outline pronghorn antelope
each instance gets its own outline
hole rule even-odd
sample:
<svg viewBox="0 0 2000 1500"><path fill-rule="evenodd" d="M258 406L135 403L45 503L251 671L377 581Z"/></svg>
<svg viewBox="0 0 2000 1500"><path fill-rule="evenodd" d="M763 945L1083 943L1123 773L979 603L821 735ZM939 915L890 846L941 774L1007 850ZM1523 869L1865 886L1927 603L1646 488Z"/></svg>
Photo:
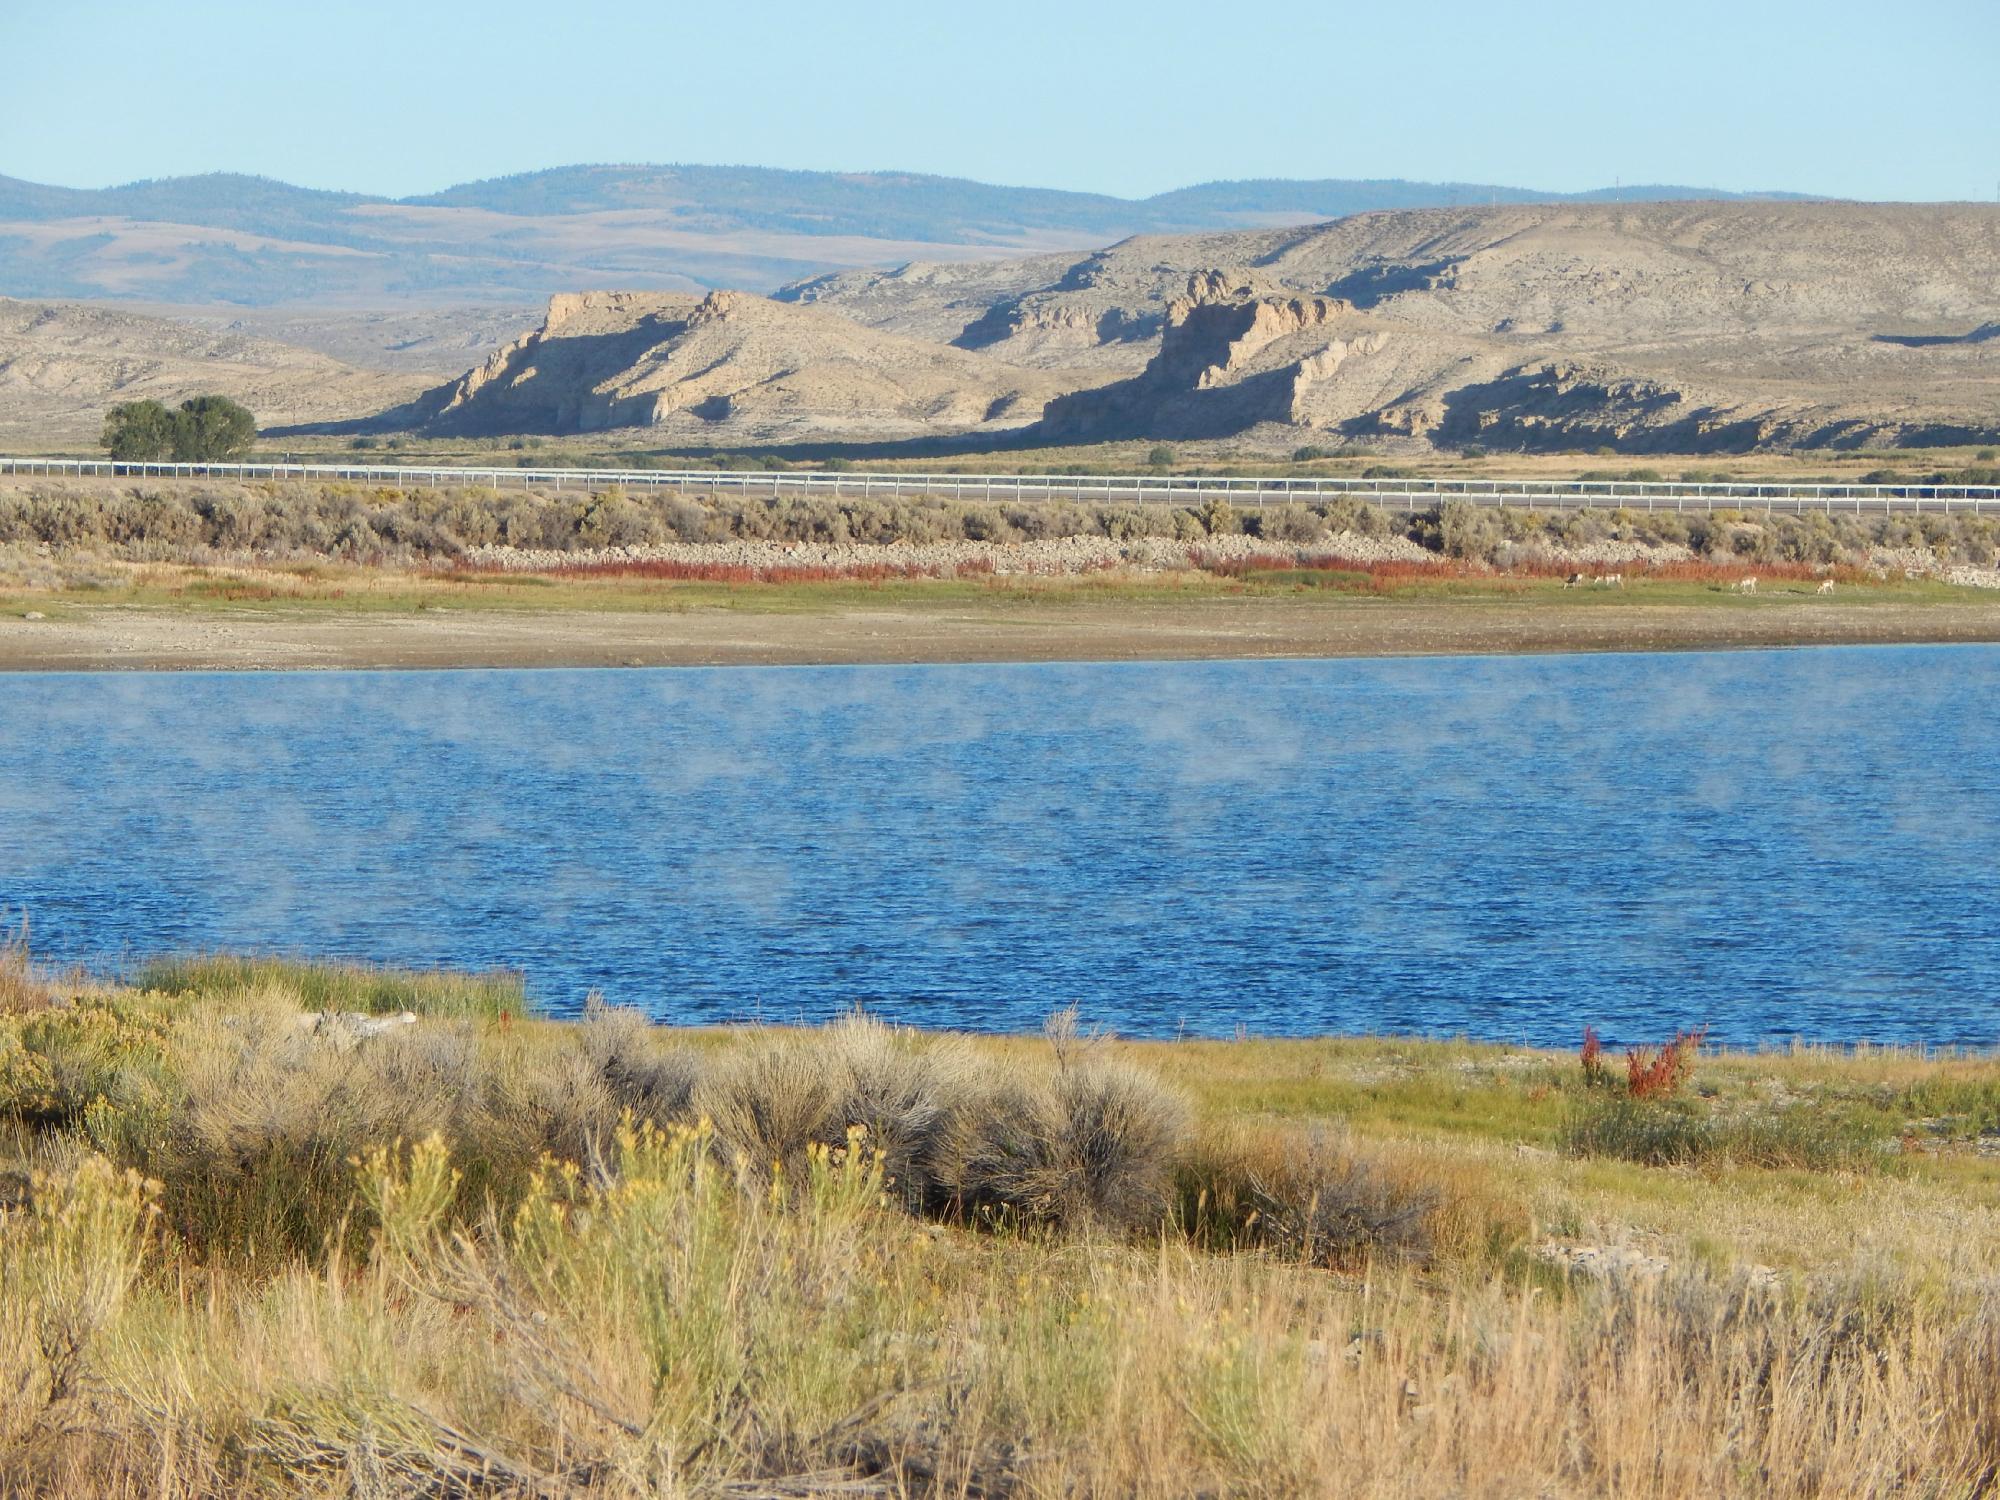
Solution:
<svg viewBox="0 0 2000 1500"><path fill-rule="evenodd" d="M1622 588L1622 573L1611 573L1600 576L1597 581L1600 586Z"/></svg>
<svg viewBox="0 0 2000 1500"><path fill-rule="evenodd" d="M1834 579L1829 578L1822 581L1814 592L1819 595L1831 595L1835 589Z"/></svg>
<svg viewBox="0 0 2000 1500"><path fill-rule="evenodd" d="M1753 594L1757 592L1758 578L1752 574L1739 581L1737 588L1739 593Z"/></svg>
<svg viewBox="0 0 2000 1500"><path fill-rule="evenodd" d="M1563 584L1563 588L1572 588L1584 585L1587 581L1586 576L1580 572L1570 574Z"/></svg>

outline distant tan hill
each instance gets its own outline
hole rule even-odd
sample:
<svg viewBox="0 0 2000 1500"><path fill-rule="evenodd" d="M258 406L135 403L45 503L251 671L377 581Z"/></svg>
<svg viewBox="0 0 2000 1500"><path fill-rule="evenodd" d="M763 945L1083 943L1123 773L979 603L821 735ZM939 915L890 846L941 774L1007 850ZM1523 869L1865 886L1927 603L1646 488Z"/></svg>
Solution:
<svg viewBox="0 0 2000 1500"><path fill-rule="evenodd" d="M462 371L541 321L542 305L453 303L432 307L406 306L330 309L291 306L251 308L192 305L112 304L130 311L169 318L219 333L237 334L309 349L356 368L427 376L433 381Z"/></svg>
<svg viewBox="0 0 2000 1500"><path fill-rule="evenodd" d="M407 399L424 384L420 377L356 369L325 356L271 340L97 306L0 300L0 441L39 446L87 446L94 443L109 405L151 398L172 404L199 394L225 394L247 405L265 426L349 419Z"/></svg>
<svg viewBox="0 0 2000 1500"><path fill-rule="evenodd" d="M1367 214L1308 228L1132 240L1088 256L835 275L793 285L779 296L1032 367L1126 370L1130 378L1060 401L1042 435L1060 439L1213 437L1262 431L1274 444L1300 433L1521 447L1683 448L1988 440L2000 431L2000 342L1978 336L2000 311L2000 208L1986 205L1693 204L1532 206Z"/></svg>
<svg viewBox="0 0 2000 1500"><path fill-rule="evenodd" d="M638 292L592 292L552 298L544 325L496 352L484 364L381 420L438 434L575 433L626 427L656 428L663 438L722 444L843 438L889 440L934 434L1017 429L1039 418L1047 400L1080 384L1079 378L1007 365L962 350L864 327L834 313L787 305L743 293L714 293L702 298Z"/></svg>

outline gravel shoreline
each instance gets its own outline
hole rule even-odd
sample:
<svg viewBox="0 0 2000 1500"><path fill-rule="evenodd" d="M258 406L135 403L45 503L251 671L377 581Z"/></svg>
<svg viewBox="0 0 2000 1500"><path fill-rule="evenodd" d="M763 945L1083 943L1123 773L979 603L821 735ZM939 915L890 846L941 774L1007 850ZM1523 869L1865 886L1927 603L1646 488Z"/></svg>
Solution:
<svg viewBox="0 0 2000 1500"><path fill-rule="evenodd" d="M1348 557L1358 562L1435 561L1437 556L1405 537L1372 537L1346 533L1308 545L1275 543L1240 534L1211 537L1197 543L1171 538L1068 537L1002 542L968 540L818 543L739 539L705 543L674 542L573 550L484 547L469 550L466 561L475 568L509 572L535 572L622 564L671 563L693 566L826 569L843 572L882 567L945 576L961 571L1010 575L1070 575L1117 568L1135 571L1186 570L1197 553L1225 561L1277 554Z"/></svg>

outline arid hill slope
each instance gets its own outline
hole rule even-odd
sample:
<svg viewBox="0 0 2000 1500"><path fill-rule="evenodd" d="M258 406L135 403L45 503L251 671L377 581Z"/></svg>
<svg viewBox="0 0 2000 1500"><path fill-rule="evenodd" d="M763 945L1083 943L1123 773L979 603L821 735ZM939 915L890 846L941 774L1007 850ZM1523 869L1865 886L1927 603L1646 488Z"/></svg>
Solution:
<svg viewBox="0 0 2000 1500"><path fill-rule="evenodd" d="M1405 322L1465 333L1548 334L1628 346L1637 340L1891 322L1909 333L2000 313L2000 206L1757 202L1524 206L1367 213L1309 227L1132 239L1090 254L968 264L913 263L895 270L842 272L791 284L776 297L838 309L859 322L1009 356L1019 362L1069 363L1076 349L1105 349L1112 362L1144 364L1170 301L1183 294L1191 273L1220 270L1258 291L1337 296Z"/></svg>
<svg viewBox="0 0 2000 1500"><path fill-rule="evenodd" d="M351 419L407 398L423 384L419 377L356 369L319 354L274 341L96 306L0 300L0 441L36 446L92 444L108 407L120 401L155 399L171 404L198 394L223 394L243 402L266 426Z"/></svg>
<svg viewBox="0 0 2000 1500"><path fill-rule="evenodd" d="M764 442L835 437L892 439L936 433L1018 428L1039 418L1047 400L1080 384L1077 378L999 363L960 349L868 328L829 312L781 304L748 294L720 292L701 298L650 293L592 292L554 297L544 325L500 350L478 368L382 418L383 424L458 436L522 432L570 433L643 426L698 442Z"/></svg>
<svg viewBox="0 0 2000 1500"><path fill-rule="evenodd" d="M428 377L428 384L460 372L540 322L542 304L447 303L432 307L395 306L328 309L288 306L255 308L133 303L130 310L165 317L213 331L274 341L316 352L355 368Z"/></svg>
<svg viewBox="0 0 2000 1500"><path fill-rule="evenodd" d="M1310 228L1132 240L1088 256L957 267L928 264L818 278L779 293L878 326L1042 368L1122 368L1135 378L1066 400L1050 412L1050 437L1213 437L1268 428L1275 443L1289 430L1515 447L1703 448L1787 444L1988 440L2000 431L2000 342L1980 334L2000 316L2000 208L1986 205L1720 204L1535 206L1365 214ZM1301 298L1330 305L1278 333ZM1191 312L1218 303L1243 304L1236 313ZM1254 324L1256 348L1230 348Z"/></svg>
<svg viewBox="0 0 2000 1500"><path fill-rule="evenodd" d="M383 423L466 435L650 427L690 445L988 433L1055 441L1233 438L1280 450L1317 435L1396 446L1705 451L1759 447L1992 441L2000 432L2000 209L1982 205L1687 204L1531 206L1370 214L1304 228L1130 240L1090 255L834 275L795 285L775 301L742 294L589 293L555 298L546 325L406 410L384 414Z"/></svg>

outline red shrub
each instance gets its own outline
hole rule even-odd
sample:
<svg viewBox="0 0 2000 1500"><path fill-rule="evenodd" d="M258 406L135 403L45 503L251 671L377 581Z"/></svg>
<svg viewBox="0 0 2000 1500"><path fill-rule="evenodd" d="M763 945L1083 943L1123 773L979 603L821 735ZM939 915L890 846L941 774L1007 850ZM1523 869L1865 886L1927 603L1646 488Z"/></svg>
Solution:
<svg viewBox="0 0 2000 1500"><path fill-rule="evenodd" d="M1690 1031L1679 1032L1672 1041L1656 1049L1632 1048L1626 1052L1628 1095L1635 1099L1664 1099L1678 1095L1692 1073L1693 1064L1706 1036L1707 1028L1703 1026Z"/></svg>
<svg viewBox="0 0 2000 1500"><path fill-rule="evenodd" d="M1672 1040L1657 1048L1627 1048L1625 1087L1628 1097L1635 1099L1664 1099L1676 1096L1689 1081L1695 1060L1705 1040L1707 1026L1678 1032ZM1604 1044L1595 1026L1585 1025L1579 1058L1587 1087L1611 1086L1613 1076L1603 1061Z"/></svg>
<svg viewBox="0 0 2000 1500"><path fill-rule="evenodd" d="M1586 1024L1583 1033L1583 1041L1580 1051L1580 1061L1587 1085L1597 1086L1604 1080L1605 1072L1602 1060L1603 1047L1601 1039L1594 1026Z"/></svg>

